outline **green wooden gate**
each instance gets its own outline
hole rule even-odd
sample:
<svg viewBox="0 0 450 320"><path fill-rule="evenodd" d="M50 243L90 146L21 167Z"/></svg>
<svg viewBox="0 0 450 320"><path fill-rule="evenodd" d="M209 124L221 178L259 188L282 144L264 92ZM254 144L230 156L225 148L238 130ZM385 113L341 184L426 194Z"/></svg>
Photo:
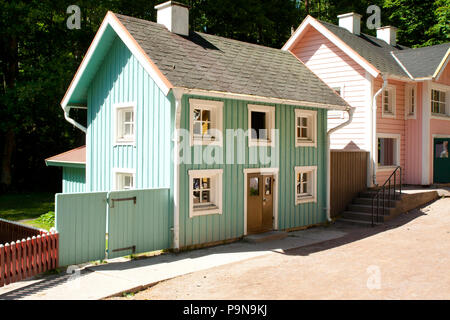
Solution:
<svg viewBox="0 0 450 320"><path fill-rule="evenodd" d="M434 138L433 166L434 167L433 172L433 178L434 183L450 183L450 161L449 152L450 142L450 138Z"/></svg>
<svg viewBox="0 0 450 320"><path fill-rule="evenodd" d="M60 266L81 263L108 258L113 258L128 255L134 253L139 253L170 248L171 238L169 213L170 209L170 196L169 189L148 189L144 190L138 190L90 193L56 194L56 228L60 234L59 261Z"/></svg>
<svg viewBox="0 0 450 320"><path fill-rule="evenodd" d="M59 233L59 265L62 266L82 263L84 262L104 259L106 245L105 241L106 223L107 191L97 193L84 193L62 194L56 194L55 199L55 222L56 228Z"/></svg>

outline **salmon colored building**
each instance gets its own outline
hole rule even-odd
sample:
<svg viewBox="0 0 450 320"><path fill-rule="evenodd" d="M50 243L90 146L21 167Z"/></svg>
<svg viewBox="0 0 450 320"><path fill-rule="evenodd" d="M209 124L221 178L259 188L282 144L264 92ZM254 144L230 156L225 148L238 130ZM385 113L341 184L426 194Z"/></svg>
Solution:
<svg viewBox="0 0 450 320"><path fill-rule="evenodd" d="M360 32L361 16L355 13L339 15L339 26L318 20L310 16L305 19L282 48L292 53L327 84L338 92L355 109L354 118L350 125L331 134L331 149L365 150L370 153L369 173L367 178L368 186L381 185L398 166L402 167L403 183L425 185L450 182L450 159L448 155L450 136L450 67L448 63L450 51L450 43L415 49L408 48L397 43L396 38L396 28L390 26L377 28L377 38ZM328 128L336 127L347 116L344 112L330 111L328 115Z"/></svg>

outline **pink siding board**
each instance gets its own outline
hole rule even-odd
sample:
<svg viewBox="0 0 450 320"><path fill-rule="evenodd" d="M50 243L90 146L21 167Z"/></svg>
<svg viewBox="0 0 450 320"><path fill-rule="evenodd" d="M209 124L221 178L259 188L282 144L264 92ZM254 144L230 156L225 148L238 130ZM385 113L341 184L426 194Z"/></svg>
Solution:
<svg viewBox="0 0 450 320"><path fill-rule="evenodd" d="M331 136L331 148L336 149L340 149L352 147L368 150L369 146L367 145L366 136L369 132L367 127L368 111L366 93L368 83L365 77L366 71L340 49L311 26L305 33L302 38L291 50L299 59L328 85L331 87L340 87L344 84L344 98L351 106L356 107L353 122L348 126L338 131ZM334 127L346 120L345 119L328 117L328 128Z"/></svg>
<svg viewBox="0 0 450 320"><path fill-rule="evenodd" d="M442 84L450 86L450 62L449 62L440 76L439 80L435 82Z"/></svg>

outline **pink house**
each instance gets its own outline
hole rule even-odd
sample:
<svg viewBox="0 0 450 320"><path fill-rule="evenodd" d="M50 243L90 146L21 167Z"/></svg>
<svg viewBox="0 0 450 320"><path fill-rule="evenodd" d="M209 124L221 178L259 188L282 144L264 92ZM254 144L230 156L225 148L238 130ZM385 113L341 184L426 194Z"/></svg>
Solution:
<svg viewBox="0 0 450 320"><path fill-rule="evenodd" d="M361 15L354 13L339 15L339 26L320 21L310 16L304 20L282 49L291 52L327 84L338 92L355 110L353 121L350 125L333 133L331 137L331 149L358 149L370 152L368 186L382 184L398 165L403 168L403 183L428 185L434 183L450 182L450 158L448 158L448 149L450 138L450 67L448 63L450 51L450 43L417 49L410 49L396 43L396 28L388 26L377 29L377 38L360 32ZM328 112L328 127L332 128L343 122L347 115L343 112Z"/></svg>

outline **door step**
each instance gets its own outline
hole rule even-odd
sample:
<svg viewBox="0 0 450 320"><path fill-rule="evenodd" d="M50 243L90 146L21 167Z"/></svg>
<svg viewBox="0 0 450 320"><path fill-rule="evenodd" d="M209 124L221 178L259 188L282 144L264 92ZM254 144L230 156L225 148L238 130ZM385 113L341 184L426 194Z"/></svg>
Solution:
<svg viewBox="0 0 450 320"><path fill-rule="evenodd" d="M288 233L284 231L270 231L264 233L248 235L244 237L244 241L246 241L252 243L258 243L275 240L280 240L286 238L288 235Z"/></svg>

